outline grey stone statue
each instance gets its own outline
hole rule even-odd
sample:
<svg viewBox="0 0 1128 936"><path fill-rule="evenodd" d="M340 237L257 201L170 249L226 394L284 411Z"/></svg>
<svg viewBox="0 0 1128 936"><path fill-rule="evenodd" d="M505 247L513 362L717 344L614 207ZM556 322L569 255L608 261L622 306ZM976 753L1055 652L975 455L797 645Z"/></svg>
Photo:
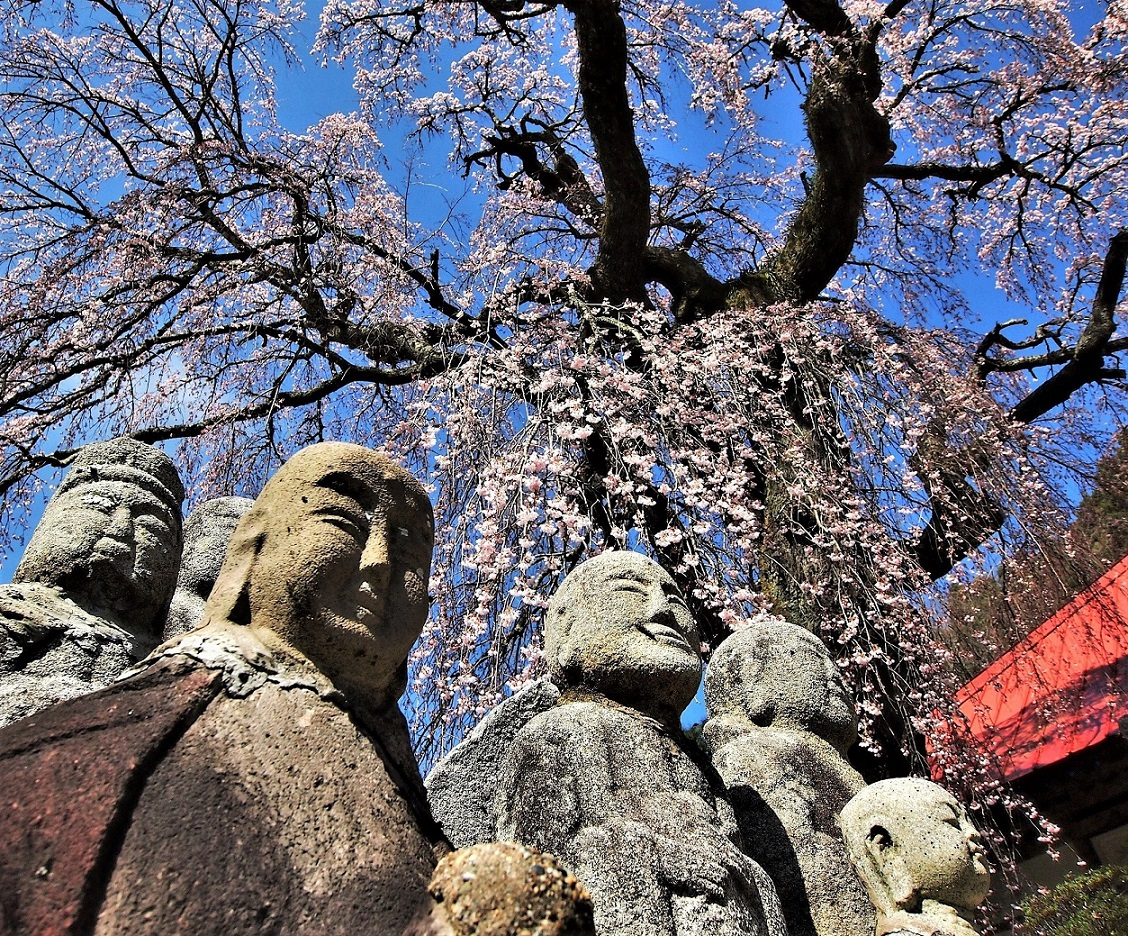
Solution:
<svg viewBox="0 0 1128 936"><path fill-rule="evenodd" d="M976 909L989 893L990 877L980 836L957 800L940 786L920 778L896 778L878 782L861 790L842 810L840 821L851 859L878 912L876 935L901 934L916 936L976 936L973 921Z"/></svg>
<svg viewBox="0 0 1128 936"><path fill-rule="evenodd" d="M163 638L167 640L194 629L200 624L206 601L222 567L233 532L240 518L249 510L253 503L250 498L231 496L212 499L201 504L190 513L184 524L184 544L179 573L164 629Z"/></svg>
<svg viewBox="0 0 1128 936"><path fill-rule="evenodd" d="M165 454L148 445L125 438L84 446L75 457L58 490L50 500L9 585L0 586L0 725L37 712L50 704L103 687L157 645L176 581L181 551L181 507L184 491L175 466Z"/></svg>
<svg viewBox="0 0 1128 936"><path fill-rule="evenodd" d="M518 733L499 773L494 809L498 819L498 836L554 854L591 892L597 932L603 936L723 936L784 933L771 880L739 849L731 813L679 728L678 716L697 691L701 669L697 628L674 582L655 562L632 552L611 552L585 562L567 578L549 604L545 623L546 651L552 681L562 690L556 706L532 718Z"/></svg>
<svg viewBox="0 0 1128 936"><path fill-rule="evenodd" d="M723 779L749 854L767 870L776 884L790 936L873 936L874 909L852 871L836 818L841 809L865 785L861 776L846 762L845 753L856 739L857 717L837 668L823 643L807 630L781 620L766 620L731 635L714 652L704 679L708 715L703 735L715 768Z"/></svg>
<svg viewBox="0 0 1128 936"><path fill-rule="evenodd" d="M496 932L519 936L592 936L585 894L551 860L536 854L485 848L457 865L480 875L482 884L463 888L449 873L427 886L447 845L429 815L403 717L396 704L406 680L405 659L425 620L433 530L431 506L421 484L388 458L360 446L324 442L297 453L274 475L236 529L200 628L161 647L133 674L98 692L64 703L0 731L0 783L7 813L0 827L0 933L95 932L101 936L182 933L219 934L442 936Z"/></svg>

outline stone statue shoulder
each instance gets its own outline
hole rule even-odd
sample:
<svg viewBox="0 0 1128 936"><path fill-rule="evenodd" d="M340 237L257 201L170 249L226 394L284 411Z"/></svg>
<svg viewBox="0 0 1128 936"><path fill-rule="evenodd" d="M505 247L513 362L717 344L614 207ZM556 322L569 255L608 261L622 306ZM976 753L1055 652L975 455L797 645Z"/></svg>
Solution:
<svg viewBox="0 0 1128 936"><path fill-rule="evenodd" d="M740 718L723 716L706 721L703 735L713 763L728 787L734 784L750 785L763 790L783 785L815 783L826 792L833 790L838 809L865 785L863 778L831 744L811 732L788 728L762 727Z"/></svg>
<svg viewBox="0 0 1128 936"><path fill-rule="evenodd" d="M109 684L149 648L138 643L136 637L114 623L90 614L73 602L57 587L40 583L23 583L0 586L0 726L35 713L49 706L101 688Z"/></svg>
<svg viewBox="0 0 1128 936"><path fill-rule="evenodd" d="M553 708L560 696L560 690L548 679L539 679L528 684L493 708L477 726L431 770L425 781L427 796L433 815L450 841L458 848L495 840L497 819L493 803L498 773L519 732L537 716Z"/></svg>

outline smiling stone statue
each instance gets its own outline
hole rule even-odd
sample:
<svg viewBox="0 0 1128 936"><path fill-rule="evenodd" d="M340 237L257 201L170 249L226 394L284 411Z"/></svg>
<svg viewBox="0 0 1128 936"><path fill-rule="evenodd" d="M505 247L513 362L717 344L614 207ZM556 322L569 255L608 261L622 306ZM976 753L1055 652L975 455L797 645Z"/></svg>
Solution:
<svg viewBox="0 0 1128 936"><path fill-rule="evenodd" d="M56 493L50 500L9 585L0 586L0 726L60 701L102 688L149 652L159 641L176 580L181 551L181 506L184 490L173 462L157 448L126 438L87 445L78 452Z"/></svg>
<svg viewBox="0 0 1128 936"><path fill-rule="evenodd" d="M972 922L977 907L985 900L990 888L990 875L981 838L957 800L939 785L919 778L885 779L863 789L843 809L840 820L851 859L878 912L876 936L976 936Z"/></svg>
<svg viewBox="0 0 1128 936"><path fill-rule="evenodd" d="M552 680L562 691L556 706L532 718L517 734L501 769L494 807L498 836L553 853L591 892L597 932L604 936L730 936L783 932L771 880L737 847L735 823L679 729L678 716L695 694L701 676L698 633L691 614L672 579L652 560L631 552L609 552L585 562L567 578L549 604L546 620L546 652Z"/></svg>

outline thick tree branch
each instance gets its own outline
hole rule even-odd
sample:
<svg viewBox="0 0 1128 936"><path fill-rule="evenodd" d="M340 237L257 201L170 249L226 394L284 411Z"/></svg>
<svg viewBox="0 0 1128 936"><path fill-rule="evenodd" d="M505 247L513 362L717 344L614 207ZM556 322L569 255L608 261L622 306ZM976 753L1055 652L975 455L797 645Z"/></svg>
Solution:
<svg viewBox="0 0 1128 936"><path fill-rule="evenodd" d="M628 49L625 25L614 0L567 0L564 4L574 18L580 62L578 80L585 115L605 185L603 222L600 231L598 256L590 272L593 290L599 298L615 303L645 300L643 268L645 248L650 234L650 177L635 137L633 114L627 90Z"/></svg>
<svg viewBox="0 0 1128 936"><path fill-rule="evenodd" d="M911 165L899 164L887 164L872 174L874 178L907 181L923 181L929 179L937 179L945 181L970 183L966 193L974 198L988 184L1006 176L1014 174L1017 165L1012 160L1004 159L997 163L985 165L952 165L932 162L928 162Z"/></svg>
<svg viewBox="0 0 1128 936"><path fill-rule="evenodd" d="M472 164L493 160L501 189L509 189L514 177L506 173L502 158L507 157L520 161L522 172L540 185L542 195L559 203L575 216L594 229L601 228L603 208L576 160L565 149L554 128L530 118L523 118L519 129L499 124L496 134L486 137L487 148L463 157L468 172ZM542 160L538 151L539 145L547 148L555 164L551 168ZM529 125L536 125L539 129L531 130Z"/></svg>
<svg viewBox="0 0 1128 936"><path fill-rule="evenodd" d="M837 4L823 0L789 2L789 8L827 36L826 51L815 61L814 74L803 106L808 134L814 151L816 171L801 207L790 224L781 248L769 255L759 270L745 278L750 294L736 301L756 300L758 294L772 301L806 302L815 299L851 255L864 207L864 189L871 178L888 160L894 151L888 121L873 107L881 89L880 67L873 42L858 35Z"/></svg>
<svg viewBox="0 0 1128 936"><path fill-rule="evenodd" d="M998 503L970 482L966 476L975 469L974 457L965 452L951 452L943 428L934 422L920 441L917 450L910 463L928 494L931 511L929 523L914 546L915 559L934 582L942 577L1001 527L1007 514Z"/></svg>
<svg viewBox="0 0 1128 936"><path fill-rule="evenodd" d="M1010 417L1018 423L1029 423L1065 402L1075 392L1087 384L1103 380L1124 378L1124 370L1107 368L1104 360L1111 351L1110 345L1115 328L1114 312L1123 285L1128 257L1128 230L1117 233L1111 240L1089 320L1067 362L1054 374L1043 382L1011 410Z"/></svg>

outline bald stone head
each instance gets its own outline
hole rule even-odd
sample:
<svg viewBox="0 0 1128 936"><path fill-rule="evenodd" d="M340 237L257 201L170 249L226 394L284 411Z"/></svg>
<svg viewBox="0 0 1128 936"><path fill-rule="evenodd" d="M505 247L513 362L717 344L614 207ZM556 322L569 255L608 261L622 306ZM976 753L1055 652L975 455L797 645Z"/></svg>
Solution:
<svg viewBox="0 0 1128 936"><path fill-rule="evenodd" d="M726 716L749 721L760 727L773 726L812 733L824 739L844 755L857 738L857 717L838 669L822 641L806 629L779 619L759 620L726 638L713 653L705 677L706 705L711 718Z"/></svg>
<svg viewBox="0 0 1128 936"><path fill-rule="evenodd" d="M581 564L567 577L549 603L545 626L546 655L553 680L563 689L582 689L598 692L615 701L666 721L674 721L695 695L700 679L699 632L681 593L669 575L654 560L630 551L605 552Z"/></svg>
<svg viewBox="0 0 1128 936"><path fill-rule="evenodd" d="M204 623L231 623L249 626L271 649L305 658L355 702L382 703L400 678L408 652L421 631L428 611L427 590L433 541L433 513L428 497L418 481L388 457L358 445L327 441L299 451L278 470L236 527L223 568L205 608Z"/></svg>
<svg viewBox="0 0 1128 936"><path fill-rule="evenodd" d="M230 496L211 499L201 504L190 513L184 524L184 544L179 573L163 636L166 640L199 627L206 601L223 565L231 538L238 522L254 503L251 498Z"/></svg>
<svg viewBox="0 0 1128 936"><path fill-rule="evenodd" d="M921 913L931 902L948 907L967 917L984 901L990 886L990 874L984 859L985 851L978 833L957 800L940 786L919 778L885 779L865 788L844 806L839 820L850 857L878 912L887 916L896 912Z"/></svg>
<svg viewBox="0 0 1128 936"><path fill-rule="evenodd" d="M157 448L126 438L84 446L75 457L58 490L50 500L13 577L13 582L50 584L61 588L71 600L95 615L112 620L139 637L158 638L176 583L182 543L181 512L184 488L172 460Z"/></svg>

